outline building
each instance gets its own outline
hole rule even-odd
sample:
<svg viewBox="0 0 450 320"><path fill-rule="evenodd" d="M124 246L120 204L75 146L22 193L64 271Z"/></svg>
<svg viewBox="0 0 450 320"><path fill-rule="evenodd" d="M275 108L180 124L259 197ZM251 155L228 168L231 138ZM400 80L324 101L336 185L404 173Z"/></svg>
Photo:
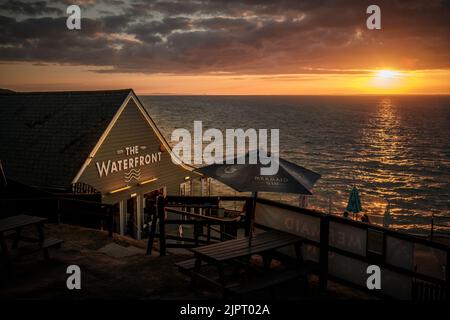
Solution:
<svg viewBox="0 0 450 320"><path fill-rule="evenodd" d="M141 235L146 203L159 194L178 195L194 177L200 178L189 166L173 164L170 147L152 119L131 88L126 90L71 92L0 92L0 159L7 179L30 187L55 193L94 193L99 195L103 203L114 204L118 207L118 232L131 235L139 239Z"/></svg>

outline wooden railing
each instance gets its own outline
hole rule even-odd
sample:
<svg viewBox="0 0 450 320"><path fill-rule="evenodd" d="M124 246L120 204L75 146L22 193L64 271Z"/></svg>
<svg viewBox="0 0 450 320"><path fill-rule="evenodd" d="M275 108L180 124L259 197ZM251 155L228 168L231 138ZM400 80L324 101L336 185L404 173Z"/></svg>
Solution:
<svg viewBox="0 0 450 320"><path fill-rule="evenodd" d="M151 254L154 242L157 237L159 238L159 252L161 256L166 255L166 248L189 248L218 241L222 241L236 238L238 229L244 229L244 234L249 235L251 211L253 204L253 199L246 197L235 197L231 196L223 197L201 197L179 196L168 196L166 197L158 197L156 207L151 214L152 218L149 235L147 253ZM212 216L210 211L214 211L219 210L219 204L225 201L245 201L245 211L242 215L232 218ZM188 225L193 226L193 237L185 237L178 235L167 234L166 226L175 225L179 226ZM166 214L173 214L178 218L172 219L168 219ZM201 214L200 212L196 213L195 211L209 211L209 212ZM167 243L167 240L173 240L177 243ZM219 237L212 235L213 232L218 233ZM224 210L225 214L233 210ZM157 232L157 225L159 225L159 232Z"/></svg>
<svg viewBox="0 0 450 320"><path fill-rule="evenodd" d="M101 228L105 223L109 236L112 237L114 226L114 208L112 205L94 201L77 199L74 195L61 195L56 196L29 198L0 198L1 217L3 217L20 214L27 214L45 217L56 223L66 223L83 225L83 223L98 223Z"/></svg>
<svg viewBox="0 0 450 320"><path fill-rule="evenodd" d="M335 275L329 271L330 262L329 258L330 254L339 255L363 264L377 264L384 270L388 270L401 276L410 278L412 291L410 295L411 299L448 299L450 284L450 248L446 246L407 234L387 229L377 226L332 216L319 212L280 203L262 198L258 198L255 203L272 206L276 208L286 210L300 217L316 218L321 234L315 239L306 237L304 243L318 249L317 272L319 276L319 285L321 289L325 289L329 279L362 289L366 288L352 283L345 279ZM169 197L159 199L155 216L152 222L148 246L148 253L151 253L154 240L158 236L160 255L165 255L168 247L182 247L187 248L212 242L226 240L227 236L213 237L209 234L210 229L220 233L224 226L237 225L245 230L245 235L249 234L252 209L255 204L253 199L249 197L232 196L226 197ZM440 250L446 253L445 277L442 279L413 270L406 269L388 262L386 258L386 247L381 255L373 254L367 247L364 254L360 254L334 246L330 237L330 223L342 225L366 232L376 231L382 234L384 238L389 237L397 239L422 246L431 250ZM229 219L221 219L195 212L204 208L218 208L226 201L246 201L243 221L239 222ZM196 237L195 231L193 238L182 237L168 234L166 229L167 225L183 225L190 224L202 232L206 229L206 235ZM273 229L271 226L255 223L255 227L268 230ZM374 292L373 290L369 292L382 296L386 296L385 291ZM174 214L178 218L166 218L168 213ZM176 240L180 243L167 243L167 240ZM157 220L159 221L159 232L156 232Z"/></svg>
<svg viewBox="0 0 450 320"><path fill-rule="evenodd" d="M326 288L327 284L327 279L332 279L363 290L367 288L353 284L347 280L334 276L329 273L329 258L330 254L336 254L362 263L375 264L382 268L398 274L402 276L406 276L412 279L412 286L411 298L420 300L433 299L443 299L448 300L450 297L450 247L440 243L433 242L427 239L381 227L319 212L281 203L267 199L259 198L256 202L263 204L283 209L300 216L308 216L318 218L320 222L320 237L317 241L310 239L305 239L305 243L319 249L319 283L322 288ZM444 263L444 278L440 278L419 272L415 270L411 270L395 265L386 261L386 237L390 237L410 243L419 245L430 250L440 250L446 254L446 260ZM367 247L364 255L355 253L332 245L330 243L330 222L336 223L366 231L371 230L380 232L383 236L383 253L380 255L374 255L370 253ZM379 296L385 296L382 292L378 292ZM266 229L268 226L259 226ZM371 293L378 294L372 290Z"/></svg>

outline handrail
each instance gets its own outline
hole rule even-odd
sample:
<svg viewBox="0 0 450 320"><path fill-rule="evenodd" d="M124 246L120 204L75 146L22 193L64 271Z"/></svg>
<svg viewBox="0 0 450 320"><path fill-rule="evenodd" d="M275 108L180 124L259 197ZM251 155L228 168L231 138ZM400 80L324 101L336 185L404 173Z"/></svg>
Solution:
<svg viewBox="0 0 450 320"><path fill-rule="evenodd" d="M207 216L202 215L185 211L165 207L165 211L168 212L175 213L183 215L188 216L202 220L221 222L232 222L239 221L240 217L232 218L219 218Z"/></svg>
<svg viewBox="0 0 450 320"><path fill-rule="evenodd" d="M201 200L205 201L209 200L220 201L245 201L252 198L248 196L176 196L170 195L165 197L165 203L181 201L186 199L193 200Z"/></svg>
<svg viewBox="0 0 450 320"><path fill-rule="evenodd" d="M26 201L47 200L62 200L76 202L88 204L91 204L106 207L113 207L113 205L111 204L88 200L83 200L70 198L55 196L51 197L45 197L25 198L0 198L0 202L3 201Z"/></svg>
<svg viewBox="0 0 450 320"><path fill-rule="evenodd" d="M400 239L408 240L417 243L429 246L438 249L445 250L449 250L450 247L444 244L431 241L427 239L419 237L415 235L404 233L372 224L368 224L363 222L347 219L339 216L331 215L326 214L318 211L302 208L287 204L278 202L264 198L257 198L256 202L259 203L271 205L280 208L289 210L300 214L304 214L309 216L313 216L319 218L322 216L326 216L331 221L353 226L358 228L367 230L368 229L380 231L384 233L385 235L394 237Z"/></svg>
<svg viewBox="0 0 450 320"><path fill-rule="evenodd" d="M113 210L114 206L110 204L103 203L95 201L75 199L59 196L50 196L48 197L20 198L0 198L0 202L9 202L18 201L23 202L36 201L34 202L43 201L55 201L55 206L51 212L56 214L56 221L59 225L63 213L73 213L73 212L63 208L61 204L65 202L69 202L72 204L81 204L93 206L96 206L95 210L101 209L105 213L95 212L89 212L90 215L100 216L108 221L108 233L109 237L113 236L114 221L114 217Z"/></svg>

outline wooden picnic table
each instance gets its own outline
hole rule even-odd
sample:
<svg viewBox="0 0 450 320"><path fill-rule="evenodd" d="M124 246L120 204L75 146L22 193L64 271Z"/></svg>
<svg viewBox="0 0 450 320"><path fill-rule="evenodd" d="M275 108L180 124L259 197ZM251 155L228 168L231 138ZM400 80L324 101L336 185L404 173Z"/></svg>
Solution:
<svg viewBox="0 0 450 320"><path fill-rule="evenodd" d="M44 259L49 260L49 254L48 249L51 247L61 246L62 240L50 238L46 240L44 233L44 224L47 220L47 218L25 215L21 214L2 219L0 219L0 242L2 253L2 259L9 271L12 271L12 262L14 257L32 253L37 251L42 250L44 254ZM26 237L22 236L22 230L26 227L34 227L36 228L37 233L37 237L35 238ZM8 246L6 238L12 236L13 240L11 250ZM28 245L19 247L20 241L31 243L31 245Z"/></svg>
<svg viewBox="0 0 450 320"><path fill-rule="evenodd" d="M194 253L194 267L191 277L193 285L198 277L220 286L223 290L227 290L227 285L224 272L224 264L230 262L241 260L256 254L263 256L265 266L269 268L271 259L270 253L278 249L292 245L295 246L297 260L300 264L302 261L301 247L303 238L287 233L279 231L266 231L268 232L257 233L252 236L252 240L250 245L248 237L213 244L192 249ZM201 274L200 271L206 265L216 265L220 281L216 281ZM297 274L291 273L292 278ZM269 282L278 282L273 279Z"/></svg>

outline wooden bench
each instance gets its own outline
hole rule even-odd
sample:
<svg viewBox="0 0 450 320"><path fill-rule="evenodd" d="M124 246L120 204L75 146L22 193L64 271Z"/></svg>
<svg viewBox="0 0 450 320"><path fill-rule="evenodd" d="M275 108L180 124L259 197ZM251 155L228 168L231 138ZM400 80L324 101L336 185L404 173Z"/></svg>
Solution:
<svg viewBox="0 0 450 320"><path fill-rule="evenodd" d="M186 260L175 263L175 265L179 268L180 272L184 273L190 276L195 266L195 262L196 260L195 258L191 258L191 259ZM207 262L206 261L202 261L202 266L206 266L207 264Z"/></svg>
<svg viewBox="0 0 450 320"><path fill-rule="evenodd" d="M291 245L295 245L297 251L300 256L300 251L302 238L287 233L275 231L259 233L252 236L253 240L250 247L248 238L243 238L221 242L192 249L197 259L200 259L215 262L222 262L238 258L249 257L254 254L262 254L284 247Z"/></svg>
<svg viewBox="0 0 450 320"><path fill-rule="evenodd" d="M272 286L287 281L292 278L299 277L306 272L301 269L287 273L284 277L274 278L260 278L254 282L248 281L246 279L265 272L255 272L249 261L253 255L259 255L263 257L265 269L270 269L271 255L278 249L289 246L294 246L296 254L296 267L301 266L303 261L301 249L303 238L287 233L273 230L252 235L252 241L250 242L248 237L223 242L191 249L195 256L195 263L192 271L190 271L191 277L191 285L195 287L197 277L205 280L209 279L211 283L220 286L225 297L231 291L237 294L241 294ZM239 283L246 283L245 287L237 283L238 287L234 287L234 280L238 279L236 271L236 268L231 277L227 275L227 271L224 266L237 263L246 265L244 272L250 276ZM217 279L209 274L208 275L200 273L204 262L216 268ZM191 266L192 262L188 264Z"/></svg>
<svg viewBox="0 0 450 320"><path fill-rule="evenodd" d="M19 247L12 252L12 259L18 259L23 256L26 255L32 254L36 252L43 251L45 260L49 260L50 259L49 250L51 248L60 248L62 244L64 241L59 239L51 238L47 238L49 239L45 239L42 243L37 242L35 243L29 244Z"/></svg>
<svg viewBox="0 0 450 320"><path fill-rule="evenodd" d="M12 273L12 260L20 257L24 255L33 253L42 250L45 258L47 261L49 258L49 248L58 247L64 242L62 240L50 238L46 239L44 235L44 224L47 220L46 218L24 215L15 215L0 220L0 242L2 261L6 266L9 273ZM25 237L21 235L23 228L35 226L37 233L37 238ZM9 248L6 238L12 238L13 242L11 248ZM19 242L26 242L28 243L19 247Z"/></svg>
<svg viewBox="0 0 450 320"><path fill-rule="evenodd" d="M251 277L247 280L238 285L226 287L225 290L226 295L237 296L241 297L247 294L268 289L272 289L276 287L287 283L294 280L304 280L307 286L307 277L311 270L310 265L305 263L304 264L282 270L272 270L262 275Z"/></svg>
<svg viewBox="0 0 450 320"><path fill-rule="evenodd" d="M190 259L181 261L174 264L179 268L179 271L183 273L188 275L192 275L193 270L194 270L196 258L191 258ZM239 260L233 261L234 266L235 265L244 266L249 269L252 267ZM209 263L205 261L202 261L201 264L202 267L207 266ZM254 272L257 272L256 268Z"/></svg>

